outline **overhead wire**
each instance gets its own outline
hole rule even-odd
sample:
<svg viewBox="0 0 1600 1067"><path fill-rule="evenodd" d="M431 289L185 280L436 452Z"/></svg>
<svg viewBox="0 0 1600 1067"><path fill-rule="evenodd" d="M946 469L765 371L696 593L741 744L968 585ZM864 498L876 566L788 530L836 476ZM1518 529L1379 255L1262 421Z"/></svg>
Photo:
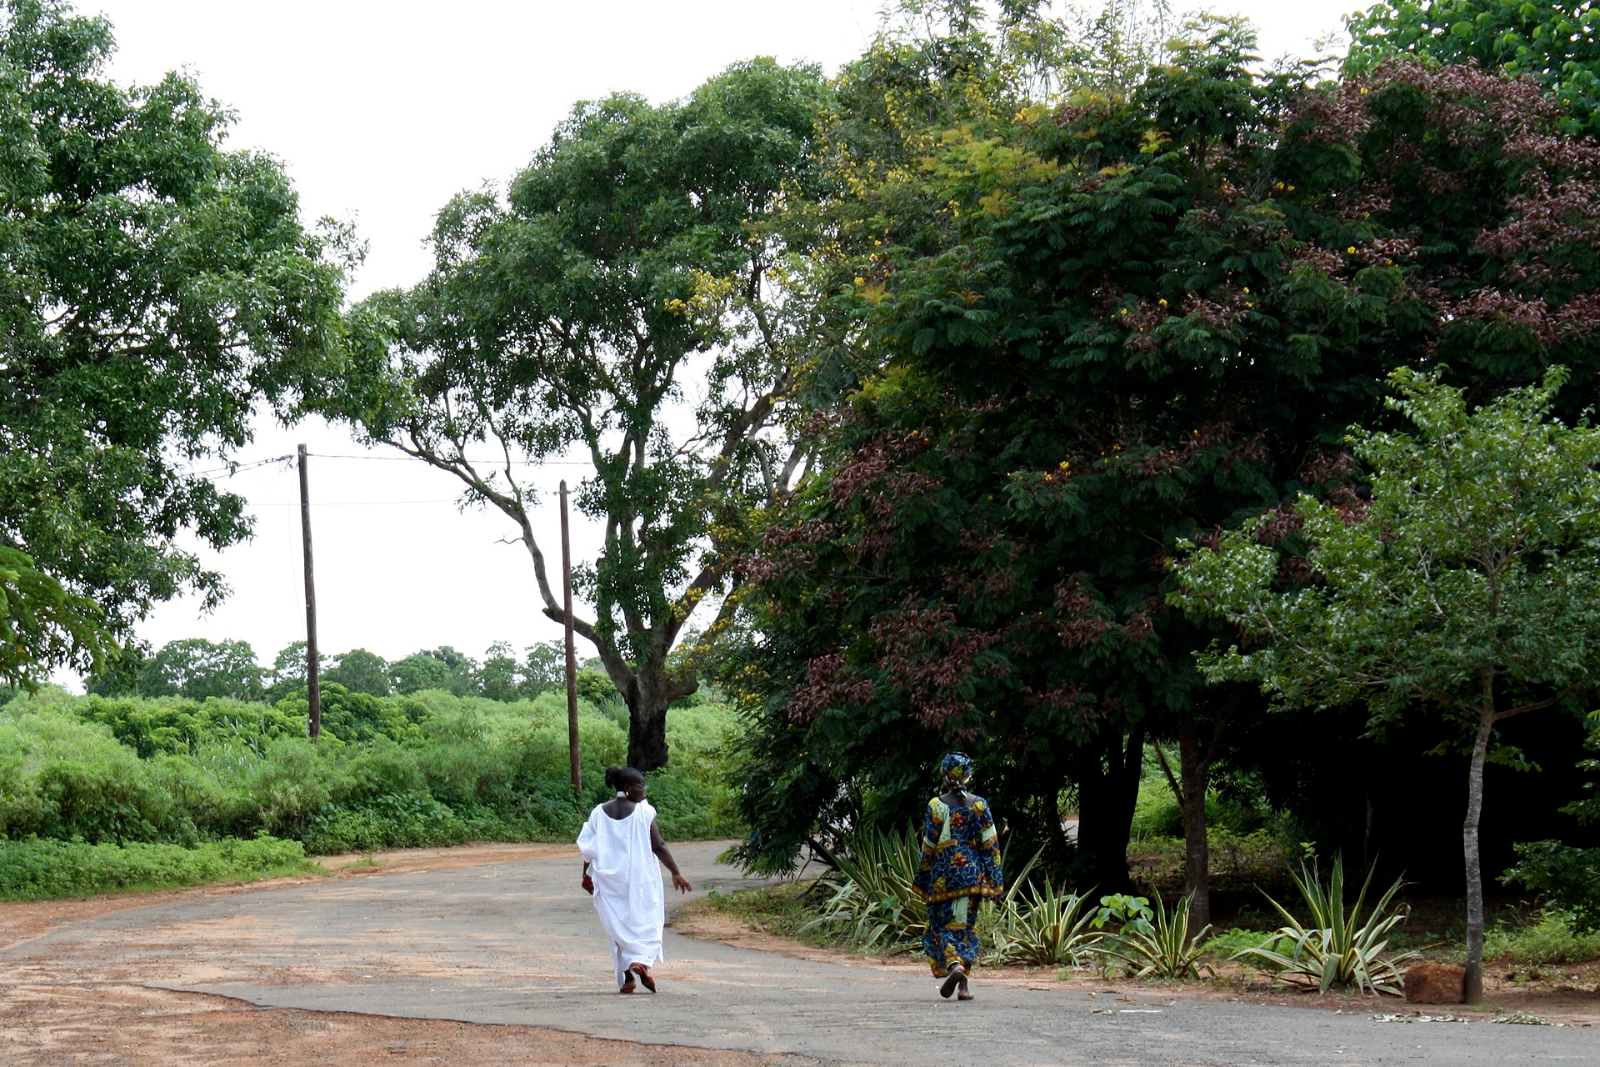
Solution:
<svg viewBox="0 0 1600 1067"><path fill-rule="evenodd" d="M297 453L191 472L195 475L217 481L275 464L296 461ZM411 506L445 504L459 505L463 502L461 497L405 500L358 501L341 501L311 500L312 507ZM372 455L307 452L307 458L383 462L424 462L409 456ZM586 461L576 460L511 460L511 464L527 466L591 466ZM252 507L299 507L300 501L266 501L250 500ZM559 486L534 485L523 488L542 495L559 493ZM506 462L502 460L471 460L481 466L495 466Z"/></svg>

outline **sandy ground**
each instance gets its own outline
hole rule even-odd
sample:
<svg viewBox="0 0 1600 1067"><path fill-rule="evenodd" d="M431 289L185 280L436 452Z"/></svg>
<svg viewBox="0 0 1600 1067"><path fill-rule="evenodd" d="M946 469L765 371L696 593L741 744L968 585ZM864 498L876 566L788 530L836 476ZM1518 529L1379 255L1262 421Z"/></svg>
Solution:
<svg viewBox="0 0 1600 1067"><path fill-rule="evenodd" d="M108 966L46 956L0 974L0 1062L9 1065L163 1065L221 1067L314 1064L336 1067L376 1062L459 1067L516 1067L520 1065L686 1065L716 1067L813 1063L808 1059L604 1040L545 1028L394 1018L373 1015L264 1009L224 997L159 990L144 984L159 978L122 965ZM1529 973L1493 969L1487 978L1488 1010L1523 1012L1572 1027L1600 1025L1600 973L1589 966ZM51 930L115 911L188 898L251 892L307 878L79 900L0 905L0 950L21 946ZM454 869L571 854L570 845L490 845L324 858L328 880L356 880L406 872ZM1464 1015L1462 1007L1413 1007L1392 999L1305 996L1233 979L1221 984L1140 986L1137 995L1243 1001L1349 1011ZM840 953L793 944L700 911L673 922L678 933L775 953L823 961L845 958ZM1062 981L1049 970L984 971L983 981L1040 985ZM1113 1005L1124 995L1096 976L1080 975L1064 981Z"/></svg>
<svg viewBox="0 0 1600 1067"><path fill-rule="evenodd" d="M84 968L81 961L64 961L0 975L0 1062L8 1067L74 1065L203 1067L286 1067L308 1063L336 1067L382 1063L460 1067L518 1067L522 1065L610 1065L614 1067L755 1067L806 1062L794 1059L604 1040L542 1028L391 1018L382 1016L261 1009L229 998L151 989L139 983L147 976ZM0 904L0 949L20 946L56 928L116 911L188 898L251 892L309 880L283 879L255 883L33 903ZM573 853L571 846L533 844L414 850L321 858L330 880L353 880L414 871L455 869Z"/></svg>

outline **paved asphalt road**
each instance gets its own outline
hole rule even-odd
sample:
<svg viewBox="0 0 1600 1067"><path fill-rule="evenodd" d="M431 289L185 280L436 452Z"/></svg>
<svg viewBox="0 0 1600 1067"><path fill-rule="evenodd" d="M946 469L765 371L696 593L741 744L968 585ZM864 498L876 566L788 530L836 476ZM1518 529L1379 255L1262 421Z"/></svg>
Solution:
<svg viewBox="0 0 1600 1067"><path fill-rule="evenodd" d="M1539 1064L1600 1065L1600 1033L1586 1029L1511 1025L1379 1022L1371 1014L1155 998L1134 983L1113 984L1124 996L1067 991L1047 979L973 983L979 999L968 1004L940 1000L925 970L907 965L810 962L667 934L660 994L620 997L612 990L609 955L588 897L578 889L576 853L571 859L541 859L484 867L292 886L115 912L29 943L26 951L105 964L142 959L147 986L231 996L263 1006L538 1026L624 1040L797 1055L801 1064L889 1064L1100 1065L1197 1065L1412 1064L1512 1067ZM715 845L681 844L673 852L698 891L742 885L734 871L714 866Z"/></svg>

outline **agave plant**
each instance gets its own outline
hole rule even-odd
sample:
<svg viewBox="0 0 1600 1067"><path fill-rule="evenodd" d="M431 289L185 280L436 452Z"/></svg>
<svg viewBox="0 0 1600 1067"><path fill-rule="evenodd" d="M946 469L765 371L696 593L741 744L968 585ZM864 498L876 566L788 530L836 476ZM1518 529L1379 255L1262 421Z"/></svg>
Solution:
<svg viewBox="0 0 1600 1067"><path fill-rule="evenodd" d="M1241 950L1231 958L1251 963L1284 980L1317 987L1321 992L1352 987L1368 993L1402 993L1402 977L1397 966L1417 957L1414 952L1386 956L1389 932L1406 918L1405 910L1390 911L1390 905L1404 882L1397 878L1364 918L1363 910L1372 875L1370 870L1352 906L1345 908L1343 863L1335 857L1329 882L1323 885L1314 864L1293 877L1310 913L1310 924L1304 924L1270 896L1266 898L1287 922L1259 946Z"/></svg>
<svg viewBox="0 0 1600 1067"><path fill-rule="evenodd" d="M901 950L920 939L926 927L926 906L912 886L921 858L920 836L913 828L900 835L860 830L835 849L816 843L817 852L832 870L820 880L819 888L826 894L817 917L800 927L802 931L819 926L832 926L848 941L866 949L882 944Z"/></svg>
<svg viewBox="0 0 1600 1067"><path fill-rule="evenodd" d="M1012 888L996 905L986 962L1018 961L1053 966L1068 964L1080 966L1083 958L1104 935L1088 928L1096 913L1083 907L1087 898L1075 893L1060 891L1049 881L1020 893L1017 888L1023 885L1024 871L1011 881Z"/></svg>
<svg viewBox="0 0 1600 1067"><path fill-rule="evenodd" d="M921 834L909 827L902 835L863 830L852 835L837 849L816 842L817 852L832 870L819 881L819 889L826 894L818 916L801 927L801 931L821 926L831 927L852 943L864 948L883 945L895 950L911 950L926 931L926 905L912 886L922 859ZM1037 860L1037 853L1008 878L1008 890L996 904L996 914L1002 917L1014 911L1017 894Z"/></svg>
<svg viewBox="0 0 1600 1067"><path fill-rule="evenodd" d="M1200 962L1203 940L1211 928L1209 924L1190 936L1191 896L1185 896L1169 910L1157 893L1153 907L1145 906L1132 913L1119 931L1107 937L1093 949L1109 965L1113 959L1127 966L1134 978L1153 977L1175 979L1200 978L1202 968L1213 974L1211 967ZM1106 908L1094 917L1103 921ZM1143 898L1132 898L1144 904Z"/></svg>

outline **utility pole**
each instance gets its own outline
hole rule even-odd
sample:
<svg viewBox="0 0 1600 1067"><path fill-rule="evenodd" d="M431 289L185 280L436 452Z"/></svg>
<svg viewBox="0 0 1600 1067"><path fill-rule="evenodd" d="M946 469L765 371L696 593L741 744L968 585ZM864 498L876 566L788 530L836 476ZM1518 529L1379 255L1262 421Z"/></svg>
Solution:
<svg viewBox="0 0 1600 1067"><path fill-rule="evenodd" d="M574 642L572 593L567 484L563 479L560 484L561 539L563 579L565 666L568 714L570 771L575 796L581 796L581 758L578 727L578 712L576 682L576 664Z"/></svg>
<svg viewBox="0 0 1600 1067"><path fill-rule="evenodd" d="M312 544L308 490L307 456L306 445L302 443L297 446L303 540L304 581L307 627L307 675L309 712L308 735L314 741L320 736L321 707L320 699L319 662L316 622L316 606L314 586Z"/></svg>

